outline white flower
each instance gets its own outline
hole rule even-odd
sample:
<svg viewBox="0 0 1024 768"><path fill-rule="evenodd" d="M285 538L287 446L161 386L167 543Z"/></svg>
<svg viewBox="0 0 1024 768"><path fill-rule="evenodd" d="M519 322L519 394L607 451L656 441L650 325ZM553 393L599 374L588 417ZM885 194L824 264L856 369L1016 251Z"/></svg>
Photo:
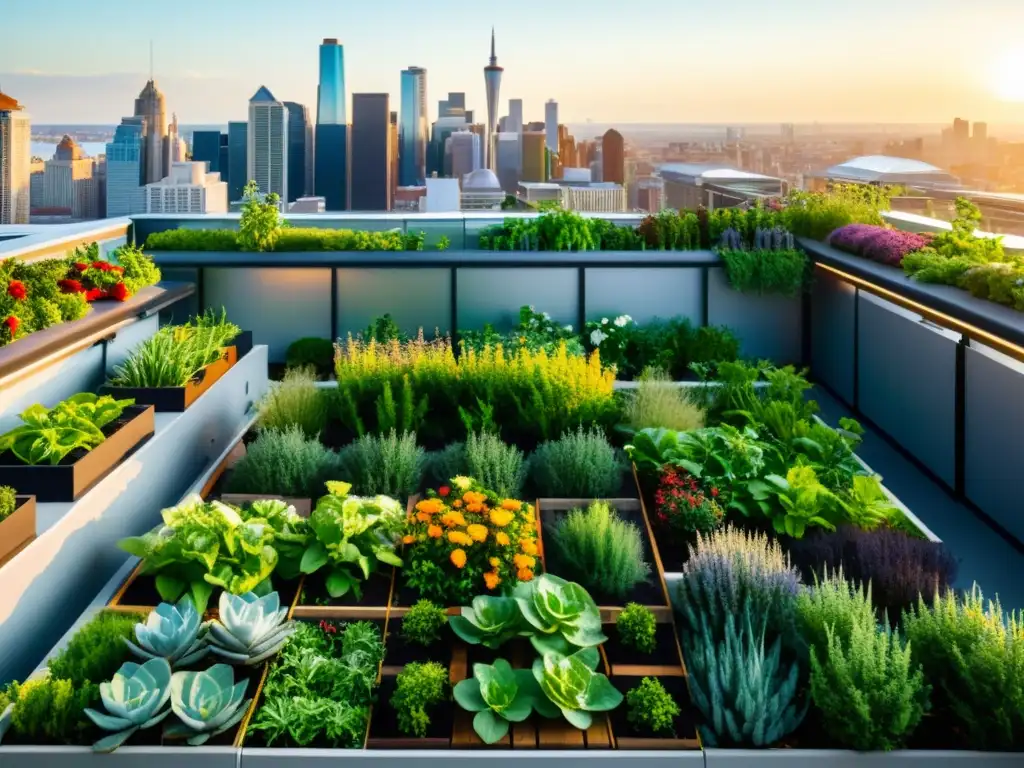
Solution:
<svg viewBox="0 0 1024 768"><path fill-rule="evenodd" d="M614 321L616 326L621 328L626 326L631 319L628 315L623 315L619 317Z"/></svg>
<svg viewBox="0 0 1024 768"><path fill-rule="evenodd" d="M1021 278L1015 281L1015 285L1019 287L1024 285L1024 278Z"/></svg>
<svg viewBox="0 0 1024 768"><path fill-rule="evenodd" d="M543 318L546 320L550 320L551 318L550 314L548 312L544 312L543 314Z"/></svg>
<svg viewBox="0 0 1024 768"><path fill-rule="evenodd" d="M595 329L590 335L590 339L593 346L598 347L608 336L599 329Z"/></svg>
<svg viewBox="0 0 1024 768"><path fill-rule="evenodd" d="M567 332L572 332L574 327L570 324L566 325L565 325L563 329Z"/></svg>
<svg viewBox="0 0 1024 768"><path fill-rule="evenodd" d="M609 321L607 317L603 317L601 321L602 325L607 325Z"/></svg>

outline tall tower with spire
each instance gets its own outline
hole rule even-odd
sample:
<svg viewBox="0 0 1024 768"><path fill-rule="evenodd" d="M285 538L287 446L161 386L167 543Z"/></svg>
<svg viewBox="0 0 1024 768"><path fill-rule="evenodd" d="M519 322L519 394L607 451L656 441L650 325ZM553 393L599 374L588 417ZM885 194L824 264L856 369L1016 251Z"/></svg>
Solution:
<svg viewBox="0 0 1024 768"><path fill-rule="evenodd" d="M484 70L487 104L487 134L485 144L485 167L491 170L495 170L493 143L496 126L501 81L504 68L498 65L495 48L495 32L492 26L491 49L489 64Z"/></svg>
<svg viewBox="0 0 1024 768"><path fill-rule="evenodd" d="M144 174L146 183L155 183L163 179L168 171L166 164L167 156L166 149L168 133L167 115L164 95L157 87L155 81L151 78L135 101L134 116L144 118L146 125Z"/></svg>

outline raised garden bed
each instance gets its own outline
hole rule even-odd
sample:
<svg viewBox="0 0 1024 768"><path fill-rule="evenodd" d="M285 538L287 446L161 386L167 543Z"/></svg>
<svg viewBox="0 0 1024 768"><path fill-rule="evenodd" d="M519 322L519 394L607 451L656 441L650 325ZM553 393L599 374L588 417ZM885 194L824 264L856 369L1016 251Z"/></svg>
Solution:
<svg viewBox="0 0 1024 768"><path fill-rule="evenodd" d="M185 411L201 396L206 392L236 364L239 357L237 347L231 346L225 349L222 357L214 363L206 367L197 378L190 381L183 387L148 388L118 387L106 385L101 389L102 393L124 398L134 398L136 402L150 404L159 412L177 413Z"/></svg>
<svg viewBox="0 0 1024 768"><path fill-rule="evenodd" d="M16 507L14 512L0 522L0 566L13 557L33 540L36 536L36 497L29 495L17 495L15 499Z"/></svg>
<svg viewBox="0 0 1024 768"><path fill-rule="evenodd" d="M105 438L100 444L91 450L75 449L69 453L56 465L25 465L10 451L0 456L0 485L9 485L36 497L37 502L71 502L78 499L113 469L155 431L154 409L151 405L136 405L126 407L119 418L102 428Z"/></svg>

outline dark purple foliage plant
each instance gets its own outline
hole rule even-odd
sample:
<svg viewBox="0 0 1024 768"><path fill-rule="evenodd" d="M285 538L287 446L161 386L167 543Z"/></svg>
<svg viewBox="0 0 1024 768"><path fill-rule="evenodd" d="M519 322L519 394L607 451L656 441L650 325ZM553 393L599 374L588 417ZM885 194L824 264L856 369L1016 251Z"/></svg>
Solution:
<svg viewBox="0 0 1024 768"><path fill-rule="evenodd" d="M837 229L829 236L828 244L842 251L874 261L892 266L900 266L904 257L908 254L928 247L932 239L931 235L907 232L866 224L850 224Z"/></svg>

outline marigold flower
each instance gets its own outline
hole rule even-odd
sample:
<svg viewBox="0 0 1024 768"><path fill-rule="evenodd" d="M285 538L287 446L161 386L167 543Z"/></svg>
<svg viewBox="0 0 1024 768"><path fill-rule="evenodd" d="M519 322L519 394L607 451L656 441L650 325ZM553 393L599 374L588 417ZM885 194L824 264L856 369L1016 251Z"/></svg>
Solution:
<svg viewBox="0 0 1024 768"><path fill-rule="evenodd" d="M529 569L535 567L536 559L528 555L520 554L516 554L513 558L513 562L518 569Z"/></svg>
<svg viewBox="0 0 1024 768"><path fill-rule="evenodd" d="M502 509L507 510L512 512L519 511L522 506L522 502L512 499L504 499L501 504Z"/></svg>
<svg viewBox="0 0 1024 768"><path fill-rule="evenodd" d="M496 543L500 546L508 546L511 542L509 537L504 531L498 531L495 536Z"/></svg>
<svg viewBox="0 0 1024 768"><path fill-rule="evenodd" d="M461 531L450 531L447 535L448 541L454 544L464 546L470 546L473 541L467 534Z"/></svg>
<svg viewBox="0 0 1024 768"><path fill-rule="evenodd" d="M465 526L466 522L464 517L461 512L455 511L451 511L444 514L441 519L442 523L449 528L453 528L459 526Z"/></svg>
<svg viewBox="0 0 1024 768"><path fill-rule="evenodd" d="M467 559L466 553L461 549L454 549L450 555L450 561L456 568L461 569L465 566Z"/></svg>
<svg viewBox="0 0 1024 768"><path fill-rule="evenodd" d="M428 513L424 512L417 512L415 516L418 521L423 522L428 522L432 519L432 515Z"/></svg>
<svg viewBox="0 0 1024 768"><path fill-rule="evenodd" d="M441 527L435 524L433 524L428 527L427 531L429 538L437 538L441 537L443 532Z"/></svg>
<svg viewBox="0 0 1024 768"><path fill-rule="evenodd" d="M470 491L463 495L463 500L468 504L483 504L486 500L486 495L482 493Z"/></svg>
<svg viewBox="0 0 1024 768"><path fill-rule="evenodd" d="M499 528L504 527L510 523L514 517L513 513L503 509L494 509L490 511L489 518L491 523Z"/></svg>
<svg viewBox="0 0 1024 768"><path fill-rule="evenodd" d="M478 503L475 502L467 504L466 509L467 512L478 514L482 512L486 509L485 505Z"/></svg>
<svg viewBox="0 0 1024 768"><path fill-rule="evenodd" d="M520 569L517 573L517 578L519 581L528 582L534 578L534 574L531 570L527 569Z"/></svg>
<svg viewBox="0 0 1024 768"><path fill-rule="evenodd" d="M491 557L488 562L490 566L496 569L500 566L500 559L496 557Z"/></svg>
<svg viewBox="0 0 1024 768"><path fill-rule="evenodd" d="M519 543L522 552L527 555L536 555L538 552L538 548L535 542L529 539L521 539Z"/></svg>
<svg viewBox="0 0 1024 768"><path fill-rule="evenodd" d="M404 536L402 540L404 544L411 544L415 542L417 538L413 535L409 534Z"/></svg>
<svg viewBox="0 0 1024 768"><path fill-rule="evenodd" d="M488 530L485 526L478 524L472 524L467 527L466 532L474 541L483 542L486 540L488 534Z"/></svg>
<svg viewBox="0 0 1024 768"><path fill-rule="evenodd" d="M417 511L425 513L429 515L437 514L443 511L444 507L443 503L438 499L426 499L417 503L416 507Z"/></svg>
<svg viewBox="0 0 1024 768"><path fill-rule="evenodd" d="M463 505L463 503L461 499L456 499L456 500L452 502L452 507L455 509L460 509Z"/></svg>
<svg viewBox="0 0 1024 768"><path fill-rule="evenodd" d="M484 575L484 580L488 590L494 590L501 582L500 576L495 572L486 572Z"/></svg>
<svg viewBox="0 0 1024 768"><path fill-rule="evenodd" d="M126 286L123 282L119 282L110 289L107 294L108 297L118 301L126 301L130 294Z"/></svg>
<svg viewBox="0 0 1024 768"><path fill-rule="evenodd" d="M11 280L8 285L7 292L8 295L16 300L23 300L26 298L27 294L25 286L23 282L16 280Z"/></svg>
<svg viewBox="0 0 1024 768"><path fill-rule="evenodd" d="M87 302L93 302L97 300L105 297L105 293L102 289L98 288L92 288L85 291L85 297Z"/></svg>

